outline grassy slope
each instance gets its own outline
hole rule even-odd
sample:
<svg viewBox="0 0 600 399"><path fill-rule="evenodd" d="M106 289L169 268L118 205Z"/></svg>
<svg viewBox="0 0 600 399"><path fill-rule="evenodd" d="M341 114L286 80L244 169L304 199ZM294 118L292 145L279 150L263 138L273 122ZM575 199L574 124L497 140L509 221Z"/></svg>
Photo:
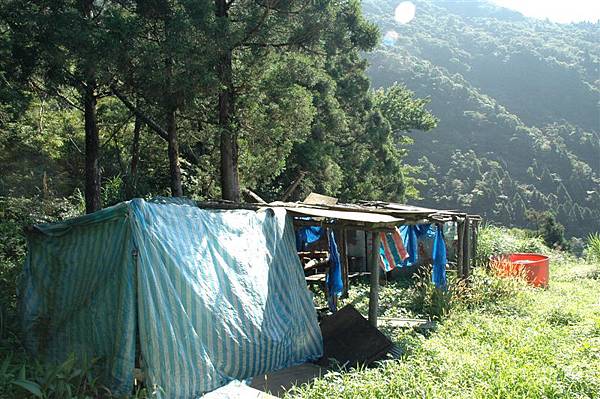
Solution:
<svg viewBox="0 0 600 399"><path fill-rule="evenodd" d="M506 284L484 275L478 275L471 298L458 301L435 333L427 338L412 332L392 332L395 340L409 351L402 360L384 362L380 367L367 370L332 373L310 385L299 388L289 395L307 398L386 398L395 397L418 398L600 398L600 265L556 262L552 265L550 288L546 290ZM403 303L405 297L412 294L405 288L386 287L386 297L391 294ZM362 307L366 304L365 287L361 286L354 298ZM384 313L393 313L391 301L386 301ZM409 306L398 312L411 315Z"/></svg>

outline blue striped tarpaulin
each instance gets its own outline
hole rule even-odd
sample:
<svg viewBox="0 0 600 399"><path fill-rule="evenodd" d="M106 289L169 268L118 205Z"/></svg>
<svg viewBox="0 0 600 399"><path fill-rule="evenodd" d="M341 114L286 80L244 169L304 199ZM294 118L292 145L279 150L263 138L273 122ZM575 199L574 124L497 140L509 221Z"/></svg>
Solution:
<svg viewBox="0 0 600 399"><path fill-rule="evenodd" d="M135 332L138 327L143 367L148 384L160 387L165 398L193 398L221 386L234 379L243 379L317 358L322 355L322 339L312 301L295 248L295 238L291 222L282 209L244 210L204 210L185 200L164 199L150 202L136 200L63 223L37 226L39 234L32 234L29 239L29 254L26 262L23 313L29 348L53 361L60 361L70 352L103 357L105 367L103 380L117 395L131 390L135 348Z"/></svg>

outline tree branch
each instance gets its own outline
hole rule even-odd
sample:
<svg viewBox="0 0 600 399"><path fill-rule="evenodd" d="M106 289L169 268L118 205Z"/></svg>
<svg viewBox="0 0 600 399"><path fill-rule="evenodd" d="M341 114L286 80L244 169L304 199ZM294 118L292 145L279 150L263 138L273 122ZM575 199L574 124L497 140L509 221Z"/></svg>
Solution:
<svg viewBox="0 0 600 399"><path fill-rule="evenodd" d="M260 19L256 25L246 33L245 37L241 40L234 44L233 48L237 47L249 40L250 38L256 34L265 21L270 12L271 8L271 1L268 0L263 13Z"/></svg>
<svg viewBox="0 0 600 399"><path fill-rule="evenodd" d="M123 129L129 122L131 120L132 114L130 114L127 119L123 122L121 124L118 128L114 130L112 134L105 140L105 142L100 145L101 149L105 147L115 136L123 130Z"/></svg>
<svg viewBox="0 0 600 399"><path fill-rule="evenodd" d="M299 175L285 191L282 196L281 201L287 201L290 196L291 196L305 176L306 176L307 172L305 171L300 171Z"/></svg>
<svg viewBox="0 0 600 399"><path fill-rule="evenodd" d="M168 135L167 131L151 118L138 108L130 101L127 98L114 84L111 89L115 95L125 106L145 123L163 139L163 140L168 141Z"/></svg>
<svg viewBox="0 0 600 399"><path fill-rule="evenodd" d="M299 47L302 50L309 53L321 56L326 56L326 53L311 49L300 43L294 42L272 43L260 43L253 42L249 43L241 43L240 46L245 47L273 48L279 48L295 46Z"/></svg>
<svg viewBox="0 0 600 399"><path fill-rule="evenodd" d="M30 82L31 85L34 89L47 93L47 94L56 96L66 103L68 105L84 113L84 109L80 106L76 104L69 99L58 91L58 89L54 88L50 89L46 89L39 85L32 79Z"/></svg>

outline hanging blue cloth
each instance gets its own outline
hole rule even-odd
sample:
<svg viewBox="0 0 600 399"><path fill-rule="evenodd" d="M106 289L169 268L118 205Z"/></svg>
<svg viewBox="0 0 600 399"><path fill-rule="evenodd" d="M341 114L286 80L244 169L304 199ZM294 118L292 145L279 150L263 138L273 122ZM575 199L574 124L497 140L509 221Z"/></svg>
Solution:
<svg viewBox="0 0 600 399"><path fill-rule="evenodd" d="M314 226L300 227L296 232L296 245L297 251L305 251L309 245L317 241L323 237L325 231L322 227Z"/></svg>
<svg viewBox="0 0 600 399"><path fill-rule="evenodd" d="M330 266L326 276L326 284L329 295L328 302L331 311L336 311L335 304L332 298L340 296L344 289L342 276L340 256L335 239L334 231L331 229L327 229L330 259ZM325 229L317 226L308 226L297 229L296 236L296 247L298 251L302 251L306 250L308 246L322 238L325 233Z"/></svg>
<svg viewBox="0 0 600 399"><path fill-rule="evenodd" d="M326 279L327 288L331 299L335 296L339 297L343 291L344 286L343 284L340 257L334 235L333 229L327 229L329 242L330 263L330 267L327 274ZM331 300L329 303L330 310L336 311L334 304Z"/></svg>
<svg viewBox="0 0 600 399"><path fill-rule="evenodd" d="M443 229L439 225L436 229L432 252L433 265L432 276L432 281L436 286L438 288L446 290L447 286L446 271L447 258L446 247L443 233Z"/></svg>
<svg viewBox="0 0 600 399"><path fill-rule="evenodd" d="M424 235L426 235L430 238L433 238L430 230L431 224L423 224L421 225L404 225L400 227L400 232L404 246L409 256L405 260L403 263L403 266L412 266L418 262L418 239Z"/></svg>

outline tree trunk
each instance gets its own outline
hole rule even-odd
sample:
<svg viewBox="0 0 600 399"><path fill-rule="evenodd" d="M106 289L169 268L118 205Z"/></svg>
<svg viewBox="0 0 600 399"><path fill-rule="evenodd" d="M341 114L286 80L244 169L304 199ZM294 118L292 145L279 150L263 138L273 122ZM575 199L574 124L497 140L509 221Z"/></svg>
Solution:
<svg viewBox="0 0 600 399"><path fill-rule="evenodd" d="M97 122L97 106L95 68L91 65L84 69L86 78L84 89L84 126L85 132L85 197L86 213L93 213L101 208L101 192L99 162L99 132ZM93 0L84 0L81 2L83 15L87 19L91 18L91 12L93 4Z"/></svg>
<svg viewBox="0 0 600 399"><path fill-rule="evenodd" d="M236 202L240 202L240 191L238 171L238 149L237 134L232 123L235 112L234 107L234 98L232 64L232 50L226 45L223 49L217 68L218 75L221 88L219 93L218 104L218 122L220 134L221 182L222 198ZM216 12L216 17L224 19L228 18L227 5L226 0L215 0ZM220 32L224 37L228 37L229 31Z"/></svg>
<svg viewBox="0 0 600 399"><path fill-rule="evenodd" d="M135 120L133 136L131 154L131 159L129 171L129 179L127 187L127 193L126 195L127 199L134 198L137 194L137 180L138 182L137 172L140 154L140 150L139 145L142 122L140 117L136 116Z"/></svg>
<svg viewBox="0 0 600 399"><path fill-rule="evenodd" d="M183 196L179 155L179 151L177 135L176 113L178 109L178 94L174 88L173 77L173 59L170 46L173 40L172 36L172 17L170 9L165 16L164 20L165 36L165 49L166 53L165 64L165 98L164 107L166 114L166 125L168 149L171 193L172 197L178 197Z"/></svg>
<svg viewBox="0 0 600 399"><path fill-rule="evenodd" d="M85 193L86 213L91 213L101 209L100 183L99 158L99 135L96 110L97 106L97 100L95 92L95 82L92 80L87 82L87 86L85 90L84 99L85 138Z"/></svg>
<svg viewBox="0 0 600 399"><path fill-rule="evenodd" d="M176 115L176 107L171 107L167 113L167 126L166 126L168 134L168 151L171 187L171 195L175 197L183 196L180 165L179 158L179 151L177 138Z"/></svg>

